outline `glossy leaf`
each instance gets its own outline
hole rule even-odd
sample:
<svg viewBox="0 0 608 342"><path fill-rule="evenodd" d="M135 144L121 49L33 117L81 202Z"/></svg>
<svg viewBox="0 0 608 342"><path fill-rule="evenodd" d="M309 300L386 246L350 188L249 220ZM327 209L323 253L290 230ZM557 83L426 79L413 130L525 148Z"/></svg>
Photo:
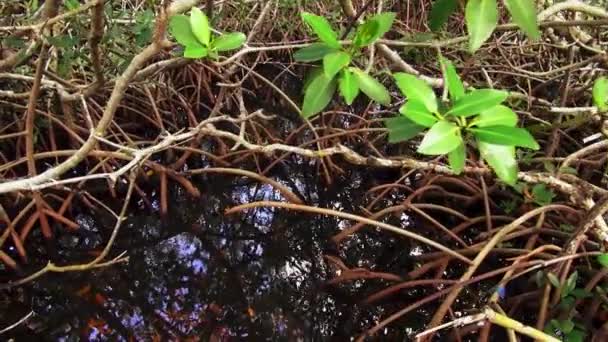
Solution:
<svg viewBox="0 0 608 342"><path fill-rule="evenodd" d="M359 69L352 69L353 72L357 80L358 85L361 91L373 100L381 104L386 105L390 104L390 95L388 91L382 84L372 77L366 73Z"/></svg>
<svg viewBox="0 0 608 342"><path fill-rule="evenodd" d="M498 22L498 13L496 0L468 0L465 9L465 19L469 36L469 49L471 53L475 52L491 35L495 28Z"/></svg>
<svg viewBox="0 0 608 342"><path fill-rule="evenodd" d="M191 46L186 46L184 50L184 57L187 58L193 59L202 58L208 56L208 52L209 52L207 48L201 45L196 46L190 45Z"/></svg>
<svg viewBox="0 0 608 342"><path fill-rule="evenodd" d="M183 15L175 15L170 18L169 26L169 30L171 34L176 40L179 43L184 46L202 46L192 31L190 24L190 20L187 16Z"/></svg>
<svg viewBox="0 0 608 342"><path fill-rule="evenodd" d="M191 11L190 20L190 25L193 33L199 42L206 46L210 44L211 32L208 19L205 13L196 7L193 7Z"/></svg>
<svg viewBox="0 0 608 342"><path fill-rule="evenodd" d="M230 33L224 34L214 39L213 44L213 48L217 51L228 51L240 48L244 43L246 39L245 33L237 32Z"/></svg>
<svg viewBox="0 0 608 342"><path fill-rule="evenodd" d="M340 93L344 99L347 105L351 105L359 93L359 86L357 80L355 76L351 71L347 69L343 69L341 75L339 79L339 87Z"/></svg>
<svg viewBox="0 0 608 342"><path fill-rule="evenodd" d="M608 268L608 253L605 253L598 256L597 257L597 261L604 267Z"/></svg>
<svg viewBox="0 0 608 342"><path fill-rule="evenodd" d="M308 25L322 42L326 43L329 46L336 49L340 48L340 44L337 37L338 37L337 33L333 30L331 26L325 17L320 16L312 14L313 13L304 12L301 14L302 20L308 24Z"/></svg>
<svg viewBox="0 0 608 342"><path fill-rule="evenodd" d="M460 128L451 122L442 120L435 123L425 135L417 151L422 154L431 155L442 155L450 152L463 143L460 133Z"/></svg>
<svg viewBox="0 0 608 342"><path fill-rule="evenodd" d="M424 105L428 111L435 113L437 112L438 106L436 96L432 88L425 82L412 75L404 73L395 73L394 76L397 85L403 94L407 97L409 101L415 100Z"/></svg>
<svg viewBox="0 0 608 342"><path fill-rule="evenodd" d="M440 57L440 62L442 66L443 73L445 82L448 88L448 92L451 100L455 101L462 97L465 93L465 89L463 83L460 78L452 62L447 59L443 57Z"/></svg>
<svg viewBox="0 0 608 342"><path fill-rule="evenodd" d="M513 20L531 39L536 40L540 38L541 34L537 24L536 11L536 6L535 1L527 0L504 0L504 3L507 9L510 13Z"/></svg>
<svg viewBox="0 0 608 342"><path fill-rule="evenodd" d="M414 100L410 100L398 110L400 113L407 118L420 125L426 127L430 127L434 125L438 121L437 117L427 110L425 106L421 102Z"/></svg>
<svg viewBox="0 0 608 342"><path fill-rule="evenodd" d="M449 164L452 170L456 174L460 174L464 169L466 161L466 147L463 141L457 148L453 150L448 153L448 158Z"/></svg>
<svg viewBox="0 0 608 342"><path fill-rule="evenodd" d="M479 90L475 90L466 94L454 103L453 107L447 112L448 115L461 116L466 117L478 114L486 110L496 106L503 102L508 96L508 92L491 89L483 89Z"/></svg>
<svg viewBox="0 0 608 342"><path fill-rule="evenodd" d="M306 118L310 117L320 112L328 105L332 98L336 88L336 83L335 79L327 77L324 72L319 72L310 82L307 87L305 93L302 111L302 116Z"/></svg>
<svg viewBox="0 0 608 342"><path fill-rule="evenodd" d="M513 146L499 145L487 143L478 140L478 146L481 156L489 165L494 171L498 177L500 179L507 184L512 186L516 184L518 170L517 163L515 159L515 147Z"/></svg>
<svg viewBox="0 0 608 342"><path fill-rule="evenodd" d="M351 58L349 54L343 51L338 51L325 55L323 59L323 66L325 74L329 78L333 78L338 72L344 68L349 65Z"/></svg>
<svg viewBox="0 0 608 342"><path fill-rule="evenodd" d="M336 49L331 47L324 43L314 43L309 46L301 49L295 52L293 56L296 61L303 62L311 62L321 60L326 55L333 52L337 51Z"/></svg>
<svg viewBox="0 0 608 342"><path fill-rule="evenodd" d="M608 77L599 77L594 83L592 92L594 105L598 107L599 110L603 112L608 111Z"/></svg>
<svg viewBox="0 0 608 342"><path fill-rule="evenodd" d="M394 118L385 119L384 122L389 132L388 140L390 144L391 143L406 141L414 137L419 133L424 130L424 127L416 124L410 120L406 118L402 117L396 117Z"/></svg>
<svg viewBox="0 0 608 342"><path fill-rule="evenodd" d="M480 113L471 123L471 125L479 127L484 127L500 125L505 126L515 127L518 121L518 117L516 113L511 109L503 105L499 105L489 109L485 110Z"/></svg>
<svg viewBox="0 0 608 342"><path fill-rule="evenodd" d="M538 150L539 146L533 136L525 129L516 127L502 126L490 126L486 127L470 128L470 129L479 140L488 143L502 145L525 147L531 149Z"/></svg>
<svg viewBox="0 0 608 342"><path fill-rule="evenodd" d="M456 9L458 4L458 0L436 0L433 5L431 11L429 15L429 28L433 31L437 31L447 22L449 17Z"/></svg>

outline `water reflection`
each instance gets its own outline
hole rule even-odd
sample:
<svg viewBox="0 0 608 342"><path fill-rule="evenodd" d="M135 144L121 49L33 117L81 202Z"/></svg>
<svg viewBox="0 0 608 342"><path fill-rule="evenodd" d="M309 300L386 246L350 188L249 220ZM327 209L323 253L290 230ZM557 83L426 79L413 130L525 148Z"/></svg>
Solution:
<svg viewBox="0 0 608 342"><path fill-rule="evenodd" d="M176 197L172 200L170 220L163 223L153 215L143 214L130 216L117 243L117 249L129 250L130 264L85 273L48 276L25 290L37 316L15 332L14 337L70 341L195 340L210 341L255 340L347 340L391 311L390 306L362 307L357 304L359 300L383 284L366 281L356 281L334 287L325 286L326 281L336 275L336 270L326 263L324 254L338 255L353 267L366 267L398 272L404 270L408 264L407 254L421 252L420 247L407 244L402 240L371 229L346 241L343 249L338 250L328 242L331 236L353 223L333 218L307 215L271 208L253 209L228 218L222 214L226 207L262 200L282 201L284 197L270 186L232 177L215 176L201 180L202 197L200 201L193 201L175 191ZM327 189L305 175L313 172L289 172L289 179L276 178L311 203L344 211L357 211L366 199L364 190L373 184L373 177L364 172L349 176ZM86 217L88 231L99 232L101 223ZM392 221L405 227L411 223L405 216ZM393 337L402 335L403 330L388 330ZM86 244L98 241L88 236Z"/></svg>

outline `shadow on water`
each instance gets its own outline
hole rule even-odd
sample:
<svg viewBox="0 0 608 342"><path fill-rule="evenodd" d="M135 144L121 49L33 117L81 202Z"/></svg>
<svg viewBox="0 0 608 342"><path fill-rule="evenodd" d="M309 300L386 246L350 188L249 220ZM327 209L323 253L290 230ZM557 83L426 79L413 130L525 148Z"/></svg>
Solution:
<svg viewBox="0 0 608 342"><path fill-rule="evenodd" d="M6 299L9 314L1 318L6 325L31 308L35 317L11 333L17 340L40 338L63 341L84 340L158 340L191 338L210 341L237 340L348 340L403 305L424 294L424 290L413 290L378 306L361 306L358 301L388 284L380 280L358 280L335 286L326 286L326 282L337 274L337 270L323 255L339 256L348 266L403 274L413 267L409 254L422 248L400 238L370 229L345 242L339 249L330 242L330 237L352 223L335 218L310 215L270 208L252 209L239 215L223 216L224 208L260 200L284 200L270 185L262 185L244 178L210 175L196 179L203 193L199 200L190 199L180 187L172 188L169 219L163 222L155 215L137 209L125 222L114 251L128 251L130 263L83 273L49 275L23 289L11 290L10 296L20 296ZM366 190L396 175L356 169L325 189L313 167L302 160L293 159L272 177L284 183L310 204L357 213L367 200ZM81 230L58 236L62 249L72 254L103 248L112 220L82 214L77 217ZM384 333L401 340L407 333L417 329L428 317L428 313L419 311ZM405 227L413 224L406 216L389 219L391 223ZM388 196L383 204L390 205L404 199L398 195Z"/></svg>

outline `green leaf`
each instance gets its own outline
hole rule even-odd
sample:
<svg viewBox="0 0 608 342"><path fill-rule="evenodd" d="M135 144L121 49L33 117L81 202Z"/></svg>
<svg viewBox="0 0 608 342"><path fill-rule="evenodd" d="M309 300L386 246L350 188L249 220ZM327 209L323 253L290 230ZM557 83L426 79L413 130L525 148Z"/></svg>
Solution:
<svg viewBox="0 0 608 342"><path fill-rule="evenodd" d="M455 102L452 108L446 113L449 115L468 117L482 112L498 105L504 101L508 96L508 92L491 89L482 89L478 90L475 90L466 94Z"/></svg>
<svg viewBox="0 0 608 342"><path fill-rule="evenodd" d="M212 44L215 51L228 51L240 48L244 43L246 39L245 33L237 32L224 34L214 39Z"/></svg>
<svg viewBox="0 0 608 342"><path fill-rule="evenodd" d="M338 72L344 68L349 64L351 60L351 56L347 53L343 51L338 51L325 55L323 59L323 66L325 74L329 78L333 78Z"/></svg>
<svg viewBox="0 0 608 342"><path fill-rule="evenodd" d="M427 110L433 113L437 113L438 106L436 96L432 88L425 82L412 75L404 73L395 73L394 76L396 83L400 90L408 99L410 101L414 100L424 104Z"/></svg>
<svg viewBox="0 0 608 342"><path fill-rule="evenodd" d="M458 4L458 0L436 0L433 5L431 11L429 15L429 28L433 31L438 31L447 21L449 17L456 9Z"/></svg>
<svg viewBox="0 0 608 342"><path fill-rule="evenodd" d="M333 48L338 49L341 47L339 42L337 38L337 34L332 28L326 18L306 12L302 12L301 16L303 21L307 23L308 25L322 42Z"/></svg>
<svg viewBox="0 0 608 342"><path fill-rule="evenodd" d="M540 38L541 34L538 28L536 14L535 2L530 0L504 0L504 3L507 9L510 13L514 22L532 39L536 40Z"/></svg>
<svg viewBox="0 0 608 342"><path fill-rule="evenodd" d="M177 42L184 46L202 46L195 36L191 29L190 22L188 17L184 15L175 15L170 18L169 28L171 35L175 38Z"/></svg>
<svg viewBox="0 0 608 342"><path fill-rule="evenodd" d="M448 153L448 158L449 164L452 170L456 174L460 174L463 170L465 165L466 159L466 148L463 141L457 148L453 150Z"/></svg>
<svg viewBox="0 0 608 342"><path fill-rule="evenodd" d="M416 100L410 100L398 110L404 116L416 123L422 126L426 127L430 127L434 125L438 121L437 117L427 110L425 106L420 102Z"/></svg>
<svg viewBox="0 0 608 342"><path fill-rule="evenodd" d="M597 258L598 263L600 263L603 267L607 267L608 269L608 253L606 253L599 255Z"/></svg>
<svg viewBox="0 0 608 342"><path fill-rule="evenodd" d="M445 82L448 88L448 92L452 101L455 101L465 95L465 89L463 84L453 64L447 59L443 57L440 57L440 62L442 66Z"/></svg>
<svg viewBox="0 0 608 342"><path fill-rule="evenodd" d="M547 274L547 277L549 281L555 288L559 288L561 286L561 282L560 281L555 274L550 272L550 273Z"/></svg>
<svg viewBox="0 0 608 342"><path fill-rule="evenodd" d="M496 0L468 0L465 9L465 19L469 36L469 49L472 54L490 37L498 22L498 13Z"/></svg>
<svg viewBox="0 0 608 342"><path fill-rule="evenodd" d="M442 155L450 152L459 146L462 142L462 138L460 134L460 128L451 122L442 120L434 124L424 137L417 151L422 154L431 155Z"/></svg>
<svg viewBox="0 0 608 342"><path fill-rule="evenodd" d="M362 24L358 26L355 36L353 40L353 45L356 47L363 47L368 45L373 42L373 38L379 30L379 22L372 20L367 20Z"/></svg>
<svg viewBox="0 0 608 342"><path fill-rule="evenodd" d="M389 143L395 143L408 140L414 137L419 133L424 130L424 127L416 124L410 120L406 118L402 117L397 117L384 120L385 125L389 131L389 135L388 139Z"/></svg>
<svg viewBox="0 0 608 342"><path fill-rule="evenodd" d="M480 113L471 123L472 126L483 127L494 126L499 125L504 126L515 127L518 121L518 117L516 113L510 108L503 105L499 105L489 109L485 110Z"/></svg>
<svg viewBox="0 0 608 342"><path fill-rule="evenodd" d="M565 342L581 342L585 341L586 334L584 331L576 329L566 334L565 338Z"/></svg>
<svg viewBox="0 0 608 342"><path fill-rule="evenodd" d="M484 142L501 145L516 146L529 148L535 150L539 150L539 145L528 131L522 128L505 126L487 126L489 127L469 128L479 140Z"/></svg>
<svg viewBox="0 0 608 342"><path fill-rule="evenodd" d="M196 46L190 45L191 46L186 46L184 50L184 57L187 58L194 59L206 57L208 54L208 49L205 47L201 45Z"/></svg>
<svg viewBox="0 0 608 342"><path fill-rule="evenodd" d="M371 17L362 24L358 26L353 43L357 47L363 47L372 44L390 30L396 16L396 14L392 12L384 12Z"/></svg>
<svg viewBox="0 0 608 342"><path fill-rule="evenodd" d="M516 184L518 168L515 158L515 148L512 146L489 144L482 141L478 141L478 146L481 156L490 166L501 180L507 184L512 186Z"/></svg>
<svg viewBox="0 0 608 342"><path fill-rule="evenodd" d="M559 322L559 324L560 330L564 333L568 334L569 333L574 329L574 323L570 320L563 320Z"/></svg>
<svg viewBox="0 0 608 342"><path fill-rule="evenodd" d="M599 77L594 83L592 92L594 105L598 107L599 111L603 112L608 111L608 77Z"/></svg>
<svg viewBox="0 0 608 342"><path fill-rule="evenodd" d="M359 92L359 86L357 80L355 76L351 71L347 69L343 69L341 75L339 79L339 90L347 105L351 105L357 96Z"/></svg>
<svg viewBox="0 0 608 342"><path fill-rule="evenodd" d="M336 49L331 47L324 43L314 43L309 46L301 49L295 52L293 56L296 61L303 62L311 62L321 60L324 56L328 54L336 51Z"/></svg>
<svg viewBox="0 0 608 342"><path fill-rule="evenodd" d="M366 73L359 69L353 68L352 70L357 80L360 90L370 98L375 101L381 104L386 105L390 104L390 95L388 91L382 84L372 77Z"/></svg>
<svg viewBox="0 0 608 342"><path fill-rule="evenodd" d="M545 184L536 184L532 189L532 195L535 203L541 206L543 206L551 204L556 195L554 193L551 189L547 188Z"/></svg>
<svg viewBox="0 0 608 342"><path fill-rule="evenodd" d="M372 37L372 43L386 34L390 29L396 17L396 13L392 12L386 12L377 14L369 19L377 22L378 24L377 29L375 33Z"/></svg>
<svg viewBox="0 0 608 342"><path fill-rule="evenodd" d="M196 7L192 7L190 18L190 24L192 32L199 42L206 46L209 46L211 35L209 21L206 15L201 10Z"/></svg>
<svg viewBox="0 0 608 342"><path fill-rule="evenodd" d="M319 72L310 82L307 87L305 93L302 111L302 115L304 118L308 118L320 112L328 105L332 98L336 88L336 82L334 78L328 78L323 72Z"/></svg>

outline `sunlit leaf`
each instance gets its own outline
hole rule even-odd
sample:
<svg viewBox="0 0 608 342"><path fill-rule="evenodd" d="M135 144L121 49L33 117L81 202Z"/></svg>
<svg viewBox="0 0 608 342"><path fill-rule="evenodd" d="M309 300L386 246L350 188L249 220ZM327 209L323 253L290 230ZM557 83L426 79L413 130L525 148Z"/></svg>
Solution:
<svg viewBox="0 0 608 342"><path fill-rule="evenodd" d="M535 150L539 150L539 145L531 134L525 129L516 127L502 126L488 126L486 127L470 128L470 131L481 141L488 143L502 145L525 147Z"/></svg>
<svg viewBox="0 0 608 342"><path fill-rule="evenodd" d="M428 111L435 113L438 107L436 96L432 88L425 82L412 75L404 73L395 73L394 76L397 85L401 91L410 101L413 100L417 101L425 106Z"/></svg>
<svg viewBox="0 0 608 342"><path fill-rule="evenodd" d="M534 1L528 0L503 0L507 9L510 13L513 20L531 39L536 40L540 38L540 32L538 28L536 14L536 5Z"/></svg>
<svg viewBox="0 0 608 342"><path fill-rule="evenodd" d="M435 123L425 135L417 151L422 154L431 155L440 155L448 153L455 149L463 142L460 133L460 128L451 122L442 120Z"/></svg>
<svg viewBox="0 0 608 342"><path fill-rule="evenodd" d="M484 141L478 141L478 146L481 156L489 165L494 171L498 177L500 179L508 185L516 185L518 168L515 158L515 146L498 145L482 142Z"/></svg>
<svg viewBox="0 0 608 342"><path fill-rule="evenodd" d="M599 110L603 112L608 111L608 77L599 77L594 83L592 92L594 105L598 107Z"/></svg>
<svg viewBox="0 0 608 342"><path fill-rule="evenodd" d="M193 59L202 58L208 56L208 52L209 52L207 48L201 45L195 46L191 45L189 46L185 46L184 53L184 57Z"/></svg>
<svg viewBox="0 0 608 342"><path fill-rule="evenodd" d="M184 46L202 46L192 31L190 24L190 20L187 16L183 15L175 15L170 18L169 28L171 35L175 38L177 42Z"/></svg>
<svg viewBox="0 0 608 342"><path fill-rule="evenodd" d="M457 148L453 150L448 153L448 158L449 164L452 170L456 174L460 174L463 170L465 165L466 159L466 147L463 141Z"/></svg>
<svg viewBox="0 0 608 342"><path fill-rule="evenodd" d="M420 102L416 100L410 100L398 110L404 116L416 123L422 126L426 127L430 127L434 125L438 121L437 117L427 110L425 106Z"/></svg>
<svg viewBox="0 0 608 342"><path fill-rule="evenodd" d="M603 253L605 254L602 254L597 257L597 261L603 266L608 268L608 253Z"/></svg>
<svg viewBox="0 0 608 342"><path fill-rule="evenodd" d="M467 117L481 113L481 112L494 107L503 102L508 96L508 92L491 89L481 89L479 90L475 90L466 94L457 100L452 107L447 113L448 115L461 116Z"/></svg>
<svg viewBox="0 0 608 342"><path fill-rule="evenodd" d="M245 33L237 32L230 33L224 34L218 37L213 40L213 48L217 51L221 52L222 51L228 51L240 48L243 44L246 39Z"/></svg>
<svg viewBox="0 0 608 342"><path fill-rule="evenodd" d="M499 105L483 111L471 122L471 125L479 127L483 127L500 125L505 126L515 127L518 121L518 117L516 113L511 109L503 105Z"/></svg>
<svg viewBox="0 0 608 342"><path fill-rule="evenodd" d="M390 95L388 91L382 84L372 77L366 73L359 69L354 68L352 70L357 80L360 90L370 98L375 101L381 104L386 105L390 104Z"/></svg>
<svg viewBox="0 0 608 342"><path fill-rule="evenodd" d="M373 16L369 18L362 24L358 28L354 40L354 45L360 47L366 46L372 44L380 38L387 32L390 30L396 16L396 13L390 12L385 12Z"/></svg>
<svg viewBox="0 0 608 342"><path fill-rule="evenodd" d="M310 13L306 12L302 12L301 16L303 21L309 26L321 41L325 43L329 46L336 49L340 48L340 44L337 38L337 33L333 30L331 26L325 17L320 16Z"/></svg>
<svg viewBox="0 0 608 342"><path fill-rule="evenodd" d="M460 78L457 73L455 68L451 61L443 57L440 57L440 61L442 66L444 77L445 82L448 88L448 92L452 101L458 100L460 98L465 95L465 89L463 84Z"/></svg>
<svg viewBox="0 0 608 342"><path fill-rule="evenodd" d="M359 87L358 82L355 76L351 71L347 69L343 69L338 81L339 81L339 90L347 105L351 105L357 96L359 92Z"/></svg>
<svg viewBox="0 0 608 342"><path fill-rule="evenodd" d="M469 38L469 49L471 53L475 52L491 35L498 22L498 13L496 0L468 0L465 9L465 17Z"/></svg>
<svg viewBox="0 0 608 342"><path fill-rule="evenodd" d="M211 32L208 19L205 13L196 7L193 7L191 11L190 20L190 24L192 32L199 42L208 47L210 40L211 36Z"/></svg>
<svg viewBox="0 0 608 342"><path fill-rule="evenodd" d="M350 62L351 58L349 54L343 51L338 51L325 55L323 58L323 66L325 74L328 78L332 78L342 69L347 66Z"/></svg>

